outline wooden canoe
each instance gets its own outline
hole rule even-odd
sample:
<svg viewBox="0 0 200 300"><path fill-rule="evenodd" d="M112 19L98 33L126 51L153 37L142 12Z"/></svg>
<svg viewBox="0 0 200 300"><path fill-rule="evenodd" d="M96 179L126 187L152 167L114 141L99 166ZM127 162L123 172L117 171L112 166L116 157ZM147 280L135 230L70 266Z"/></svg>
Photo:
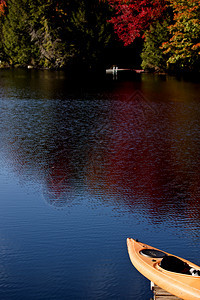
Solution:
<svg viewBox="0 0 200 300"><path fill-rule="evenodd" d="M130 258L132 263L139 272L147 278L163 289L176 296L182 299L187 300L200 300L200 277L198 276L187 275L185 274L168 271L164 269L160 266L161 261L165 255L172 255L166 252L155 248L130 238L127 238L127 245ZM187 263L190 267L200 271L200 267L184 259L176 257ZM157 253L150 257L144 254L149 251L153 250Z"/></svg>

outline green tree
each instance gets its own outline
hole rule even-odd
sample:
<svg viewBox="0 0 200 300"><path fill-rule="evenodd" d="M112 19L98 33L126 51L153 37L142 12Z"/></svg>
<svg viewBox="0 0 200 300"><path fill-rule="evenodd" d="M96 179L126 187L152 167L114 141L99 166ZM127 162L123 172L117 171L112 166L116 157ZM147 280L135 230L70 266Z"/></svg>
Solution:
<svg viewBox="0 0 200 300"><path fill-rule="evenodd" d="M32 58L32 47L33 45L29 33L29 1L27 0L7 0L8 11L6 15L5 14L2 30L3 38L2 36L3 45L5 53L8 57L11 65L26 65L30 63Z"/></svg>
<svg viewBox="0 0 200 300"><path fill-rule="evenodd" d="M3 44L2 35L2 24L3 20L2 22L2 16L0 16L0 61L2 62L3 59L4 61L5 56ZM1 67L1 62L0 65Z"/></svg>
<svg viewBox="0 0 200 300"><path fill-rule="evenodd" d="M64 66L68 55L65 48L65 42L62 38L62 32L63 24L61 18L61 12L57 6L57 1L53 0L37 0L33 2L30 1L30 20L29 22L30 26L29 30L29 34L31 38L31 42L33 42L35 46L34 50L35 50L36 61L37 65L42 67L55 68L59 68Z"/></svg>
<svg viewBox="0 0 200 300"><path fill-rule="evenodd" d="M109 43L111 36L111 25L107 23L107 18L109 13L109 9L107 4L103 3L98 0L92 1L83 0L79 2L79 7L71 14L70 24L66 33L70 42L68 46L73 54L73 62L78 65L81 65L85 67L90 69L99 67L101 65L104 58L104 52L106 47Z"/></svg>
<svg viewBox="0 0 200 300"><path fill-rule="evenodd" d="M151 25L149 30L145 33L145 40L143 50L141 54L142 62L141 67L147 70L156 71L162 71L166 70L167 66L166 61L167 63L167 57L163 52L161 48L163 42L167 41L169 37L169 29L168 31L169 20L164 20L162 23L158 21L152 25Z"/></svg>
<svg viewBox="0 0 200 300"><path fill-rule="evenodd" d="M2 39L4 51L9 58L10 63L13 65L25 66L28 64L34 64L41 67L54 68L69 67L71 65L75 65L90 69L101 65L105 48L109 41L110 37L109 27L111 26L107 21L110 10L107 3L99 2L99 0L39 0L32 1L30 0L7 0L7 8L2 25Z"/></svg>

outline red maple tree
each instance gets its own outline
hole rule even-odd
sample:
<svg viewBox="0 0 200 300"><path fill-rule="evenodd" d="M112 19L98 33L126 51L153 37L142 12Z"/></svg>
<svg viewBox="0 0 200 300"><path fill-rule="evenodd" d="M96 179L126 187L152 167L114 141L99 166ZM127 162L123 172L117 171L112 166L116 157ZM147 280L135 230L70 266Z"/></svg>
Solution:
<svg viewBox="0 0 200 300"><path fill-rule="evenodd" d="M110 21L113 25L114 29L118 36L123 42L125 46L129 45L134 41L136 37L142 36L144 32L149 26L153 22L162 16L164 11L166 8L166 1L164 0L107 0L108 2L113 8L115 12L115 16L112 17Z"/></svg>

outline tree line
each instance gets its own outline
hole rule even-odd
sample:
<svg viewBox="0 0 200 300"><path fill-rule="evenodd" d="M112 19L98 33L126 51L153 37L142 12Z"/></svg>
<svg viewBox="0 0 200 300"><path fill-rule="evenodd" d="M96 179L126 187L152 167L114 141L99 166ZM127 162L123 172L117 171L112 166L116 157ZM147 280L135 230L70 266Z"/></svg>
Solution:
<svg viewBox="0 0 200 300"><path fill-rule="evenodd" d="M98 0L29 0L2 0L0 8L0 60L6 62L12 66L25 66L29 65L46 68L61 68L74 66L78 66L88 68L97 68L102 62L105 50L111 38L111 26L107 21L110 11L109 5Z"/></svg>
<svg viewBox="0 0 200 300"><path fill-rule="evenodd" d="M68 68L76 66L80 68L95 69L102 67L107 63L105 59L109 47L119 46L125 49L135 45L141 56L141 68L152 71L200 71L200 0L73 0L0 0L0 57L1 63L11 66L25 66L30 65L43 68ZM130 66L133 64L129 56ZM137 44L142 46L137 48Z"/></svg>
<svg viewBox="0 0 200 300"><path fill-rule="evenodd" d="M141 55L143 68L155 71L200 71L200 0L119 0L107 0L114 10L115 14L110 21L113 25L118 37L123 41L124 45L128 45L134 42L138 37L143 38L144 42Z"/></svg>

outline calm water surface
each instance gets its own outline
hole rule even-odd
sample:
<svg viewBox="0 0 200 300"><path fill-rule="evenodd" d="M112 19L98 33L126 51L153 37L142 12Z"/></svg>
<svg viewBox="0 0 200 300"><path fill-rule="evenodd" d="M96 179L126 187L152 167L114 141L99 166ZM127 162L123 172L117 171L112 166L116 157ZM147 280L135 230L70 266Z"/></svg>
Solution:
<svg viewBox="0 0 200 300"><path fill-rule="evenodd" d="M181 80L171 77L144 75L138 75L130 80L83 81L71 82L64 72L8 70L0 70L0 105L1 113L0 130L1 134L0 163L0 300L32 299L36 300L71 299L126 299L149 300L151 296L149 281L139 274L131 264L126 250L126 237L133 237L156 247L190 260L200 265L200 135L200 83Z"/></svg>

